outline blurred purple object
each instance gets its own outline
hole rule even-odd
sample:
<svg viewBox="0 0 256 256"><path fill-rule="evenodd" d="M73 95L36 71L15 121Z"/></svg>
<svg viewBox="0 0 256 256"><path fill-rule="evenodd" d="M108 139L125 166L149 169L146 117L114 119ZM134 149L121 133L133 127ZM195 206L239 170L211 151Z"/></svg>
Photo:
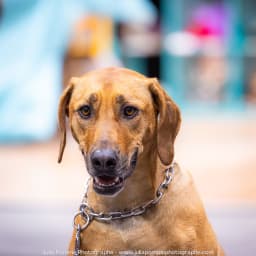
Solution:
<svg viewBox="0 0 256 256"><path fill-rule="evenodd" d="M227 7L222 4L203 4L196 8L193 13L190 22L189 21L188 31L200 37L211 36L223 37L227 34L227 30L229 26L229 12L227 8Z"/></svg>

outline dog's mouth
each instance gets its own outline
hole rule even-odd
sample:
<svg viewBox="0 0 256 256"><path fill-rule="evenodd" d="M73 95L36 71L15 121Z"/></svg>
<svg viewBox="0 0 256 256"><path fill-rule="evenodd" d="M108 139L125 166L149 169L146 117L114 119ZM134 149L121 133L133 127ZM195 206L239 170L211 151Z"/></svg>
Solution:
<svg viewBox="0 0 256 256"><path fill-rule="evenodd" d="M100 176L95 176L93 179L93 187L96 192L100 194L109 195L113 195L118 192L123 188L124 183L124 179L121 177L115 177L104 175Z"/></svg>
<svg viewBox="0 0 256 256"><path fill-rule="evenodd" d="M138 149L136 149L131 158L129 162L129 166L127 166L123 165L123 168L121 172L119 168L119 173L113 173L110 175L106 174L104 171L96 173L92 171L91 173L89 168L89 172L93 178L93 188L96 193L104 195L114 196L122 190L125 184L125 180L132 174L137 164L138 154Z"/></svg>

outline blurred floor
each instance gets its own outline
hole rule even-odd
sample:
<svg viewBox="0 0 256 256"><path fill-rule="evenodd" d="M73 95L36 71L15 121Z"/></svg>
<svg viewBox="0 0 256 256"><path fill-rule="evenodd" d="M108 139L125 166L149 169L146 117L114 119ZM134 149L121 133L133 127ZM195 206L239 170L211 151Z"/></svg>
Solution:
<svg viewBox="0 0 256 256"><path fill-rule="evenodd" d="M62 165L57 165L58 143L57 138L48 143L31 145L7 146L0 146L0 242L0 255L51 255L62 255L67 248L72 229L71 224L73 215L79 204L84 191L84 186L87 175L85 169L83 160L75 142L69 137ZM199 119L184 118L181 130L176 142L176 158L181 165L191 171L202 199L205 203L207 212L221 243L228 255L254 255L256 246L253 240L256 234L256 119L244 118L229 119L203 118Z"/></svg>

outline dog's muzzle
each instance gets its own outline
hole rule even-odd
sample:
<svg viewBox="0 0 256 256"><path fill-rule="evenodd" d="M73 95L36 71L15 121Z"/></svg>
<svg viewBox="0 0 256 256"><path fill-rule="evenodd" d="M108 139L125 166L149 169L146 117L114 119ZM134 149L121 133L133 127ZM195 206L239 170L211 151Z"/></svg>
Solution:
<svg viewBox="0 0 256 256"><path fill-rule="evenodd" d="M125 157L119 157L115 150L108 149L95 149L92 153L87 155L86 159L86 163L89 174L93 177L93 187L95 191L100 194L107 195L113 195L121 191L124 186L125 179L131 175L136 166L137 160L138 151L136 148L129 162Z"/></svg>

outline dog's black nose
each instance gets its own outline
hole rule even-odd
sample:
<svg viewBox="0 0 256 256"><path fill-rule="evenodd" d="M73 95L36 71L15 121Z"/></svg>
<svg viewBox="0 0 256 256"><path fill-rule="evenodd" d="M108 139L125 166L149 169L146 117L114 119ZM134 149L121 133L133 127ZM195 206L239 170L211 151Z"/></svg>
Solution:
<svg viewBox="0 0 256 256"><path fill-rule="evenodd" d="M100 171L110 171L114 170L117 164L117 157L115 151L114 151L110 149L96 149L91 155L91 162L95 170Z"/></svg>

